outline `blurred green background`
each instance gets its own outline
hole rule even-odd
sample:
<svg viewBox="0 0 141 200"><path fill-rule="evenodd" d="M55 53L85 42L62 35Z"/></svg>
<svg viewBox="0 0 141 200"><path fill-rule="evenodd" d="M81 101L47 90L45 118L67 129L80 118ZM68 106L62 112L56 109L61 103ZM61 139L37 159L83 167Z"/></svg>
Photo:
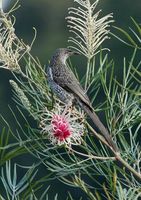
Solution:
<svg viewBox="0 0 141 200"><path fill-rule="evenodd" d="M21 0L19 2L21 6L14 14L17 18L15 26L15 29L18 36L23 39L25 43L31 43L33 38L34 32L32 27L35 27L37 31L37 37L32 50L32 54L38 57L42 65L44 65L49 62L50 57L56 48L60 47L64 47L68 46L67 40L69 35L65 18L68 12L68 8L74 5L73 0ZM103 13L101 14L104 15L113 12L115 23L114 21L114 25L119 26L128 30L128 27L131 26L131 21L130 16L132 16L137 22L141 23L141 0L101 0L98 8L102 9ZM0 69L0 114L2 114L10 124L14 127L12 115L7 105L14 107L15 106L12 99L12 93L11 88L9 84L9 79L13 78L10 72L4 69ZM130 57L131 53L131 49L126 47L121 43L114 38L110 38L112 39L107 41L103 45L110 48L111 52L109 53L111 58L113 58L115 61L117 71L117 75L121 73L122 67L122 63L123 57ZM82 65L83 61L79 57L79 62L76 67L86 68ZM14 0L11 0L6 9L7 11L13 4ZM4 124L1 120L0 123L0 131L4 125ZM79 197L79 194L74 192L76 199ZM63 200L63 196L59 199ZM113 28L110 29L113 30Z"/></svg>
<svg viewBox="0 0 141 200"><path fill-rule="evenodd" d="M27 0L20 0L19 3L21 6L18 10L13 13L17 18L15 26L16 31L17 35L25 41L25 43L31 43L34 34L33 27L37 28L37 37L32 50L32 54L38 57L42 65L47 64L52 54L56 48L60 47L64 47L68 46L67 40L69 35L65 18L68 12L68 8L74 5L74 0ZM102 9L102 15L104 15L113 12L115 23L114 21L113 25L119 26L128 30L128 27L131 26L131 21L130 16L132 16L137 22L141 23L141 13L140 15L141 7L141 0L136 0L101 0L98 9ZM9 78L12 78L11 73L4 69L0 69L0 113L4 115L8 120L12 121L12 119L7 105L12 103L11 100L11 89L9 83ZM110 56L112 58L115 60L117 72L120 73L122 66L122 58L125 56L129 57L131 55L131 51L121 43L114 38L110 38L112 39L104 42L104 46L105 46L111 49ZM77 58L78 63L77 64L78 72L81 66L82 72L85 67L83 65L83 58ZM8 1L9 3L4 10L8 10L13 4L15 0L4 0L5 5ZM113 30L113 28L110 29Z"/></svg>

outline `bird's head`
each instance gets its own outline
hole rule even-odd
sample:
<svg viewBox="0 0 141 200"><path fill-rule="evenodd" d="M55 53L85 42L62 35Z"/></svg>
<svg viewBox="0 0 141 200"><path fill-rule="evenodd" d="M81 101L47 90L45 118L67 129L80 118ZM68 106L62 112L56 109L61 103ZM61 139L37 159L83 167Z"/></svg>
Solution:
<svg viewBox="0 0 141 200"><path fill-rule="evenodd" d="M61 62L65 63L67 59L68 58L73 55L79 55L79 53L68 48L58 48L55 52L54 57L58 58Z"/></svg>

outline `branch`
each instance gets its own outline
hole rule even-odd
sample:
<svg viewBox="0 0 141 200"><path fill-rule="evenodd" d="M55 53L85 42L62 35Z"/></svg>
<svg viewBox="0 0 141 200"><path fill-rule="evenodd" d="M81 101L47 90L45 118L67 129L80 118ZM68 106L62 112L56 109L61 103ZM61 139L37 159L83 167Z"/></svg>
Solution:
<svg viewBox="0 0 141 200"><path fill-rule="evenodd" d="M126 166L126 170L127 168L134 176L140 180L141 180L141 174L139 173L132 167L121 157L119 152L117 152L108 144L104 138L100 135L87 123L87 125L88 127L97 138L110 149L114 155L116 160L121 163L125 168Z"/></svg>

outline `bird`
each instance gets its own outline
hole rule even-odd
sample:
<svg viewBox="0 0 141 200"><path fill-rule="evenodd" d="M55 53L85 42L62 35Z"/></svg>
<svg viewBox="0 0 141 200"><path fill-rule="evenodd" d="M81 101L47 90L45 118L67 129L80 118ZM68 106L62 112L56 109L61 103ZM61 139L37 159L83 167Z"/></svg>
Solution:
<svg viewBox="0 0 141 200"><path fill-rule="evenodd" d="M76 77L70 68L67 63L67 59L71 56L73 55L77 55L81 54L77 52L68 48L58 48L54 53L52 56L49 64L45 71L47 75L48 83L51 89L62 102L69 106L70 106L74 103L72 102L77 102L79 105L91 119L95 125L99 130L108 144L113 148L113 150L117 152L118 150L116 143L112 140L112 138L107 129L103 124L95 112L92 106L89 98L85 91Z"/></svg>

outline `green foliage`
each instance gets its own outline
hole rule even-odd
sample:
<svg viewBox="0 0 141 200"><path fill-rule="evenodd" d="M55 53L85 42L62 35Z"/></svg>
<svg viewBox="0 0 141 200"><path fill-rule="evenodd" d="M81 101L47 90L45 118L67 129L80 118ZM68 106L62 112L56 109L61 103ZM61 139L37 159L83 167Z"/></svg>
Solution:
<svg viewBox="0 0 141 200"><path fill-rule="evenodd" d="M117 35L117 31L116 34L111 33L113 36L117 38L117 39L125 44L130 47L134 48L138 48L140 51L141 47L141 44L140 46L141 40L141 28L140 24L139 24L131 17L132 22L134 26L134 30L133 28L129 28L131 32L132 33L129 33L123 29L115 26L114 27L122 36L122 37Z"/></svg>
<svg viewBox="0 0 141 200"><path fill-rule="evenodd" d="M120 31L126 39L125 41L116 35L114 36L127 45L134 49L129 61L124 57L122 76L120 80L114 75L115 68L114 61L109 61L108 54L104 54L103 50L98 50L99 54L95 55L95 51L90 54L85 55L87 58L87 65L86 72L81 81L84 84L85 88L92 97L91 99L94 104L94 108L97 113L104 114L106 119L106 125L114 141L118 144L119 152L115 152L95 130L83 114L80 108L72 110L75 119L78 120L77 116L84 116L82 122L85 128L85 133L82 140L78 146L72 144L69 148L66 146L53 145L47 136L42 134L42 123L44 119L42 119L44 112L48 111L48 114L52 113L55 106L63 107L61 102L52 94L48 86L46 78L45 67L42 67L38 59L34 58L29 51L24 52L20 58L25 63L25 68L21 67L18 60L18 72L9 68L13 73L15 80L10 80L13 90L13 98L17 106L18 114L10 108L13 115L13 119L16 125L16 130L12 130L8 124L7 120L2 118L6 123L8 129L4 128L0 134L0 164L1 168L0 173L2 189L0 192L0 199L4 200L31 199L50 199L48 194L51 188L50 181L52 185L55 179L66 185L81 190L87 199L96 200L109 199L107 200L138 199L141 195L141 176L140 172L141 158L141 151L139 137L141 126L141 103L140 99L141 91L141 83L140 79L141 75L140 68L141 62L137 60L137 54L140 50L141 30L140 26L133 18L132 21L136 30L130 29L133 35L131 35L122 29L116 27L116 31ZM76 0L83 7L71 8L70 14L76 15L72 21L75 20L76 25L82 28L84 24L90 25L87 19L89 13L93 11L99 0L91 5L89 0ZM23 159L26 153L36 160L31 166L21 165L15 163L15 158L19 157ZM36 178L40 167L44 167L48 171L46 175ZM105 96L96 106L95 103L101 91ZM19 41L16 36L14 43L18 49L18 44L28 47ZM67 200L73 200L73 194L69 193L65 195ZM10 21L10 16L2 13L3 19ZM91 23L94 22L100 24L94 20L99 13L96 16L91 14L92 19ZM59 199L59 194L54 193L54 200ZM89 26L85 26L85 37L88 37L87 30ZM26 171L21 177L19 174L19 170ZM83 15L83 21L78 17L81 11ZM30 117L34 120L35 126L30 121L28 117ZM75 32L73 27L73 34L80 35L79 31ZM108 21L101 27L107 28ZM107 18L102 18L102 22L108 20L109 14ZM79 44L80 40L72 39ZM22 124L20 123L19 116L22 118ZM75 9L79 12L74 14ZM38 192L42 193L39 198ZM72 15L67 18L71 20ZM49 129L50 125L48 122L47 126ZM14 25L10 23L12 28ZM8 25L8 31L10 30Z"/></svg>
<svg viewBox="0 0 141 200"><path fill-rule="evenodd" d="M1 179L3 186L3 192L5 189L5 192L4 199L1 195L1 199L6 200L21 200L25 199L26 200L31 199L36 200L40 198L41 200L45 199L47 200L49 199L48 194L49 186L46 188L40 197L35 195L37 194L42 187L43 185L40 184L40 181L35 181L35 178L37 173L37 169L33 166L28 167L30 169L26 169L27 167L25 168L26 170L26 172L19 180L19 176L17 168L21 168L23 172L24 168L24 167L23 166L19 166L16 164L15 163L13 167L10 161L7 161L4 168L3 166L1 169ZM54 200L57 200L57 193L54 198Z"/></svg>
<svg viewBox="0 0 141 200"><path fill-rule="evenodd" d="M19 142L13 142L12 144L11 140L13 136L12 134L13 134L11 130L9 130L7 131L4 127L0 135L0 165L2 166L6 162L16 157L24 154L28 152L27 151L24 147L19 145Z"/></svg>

